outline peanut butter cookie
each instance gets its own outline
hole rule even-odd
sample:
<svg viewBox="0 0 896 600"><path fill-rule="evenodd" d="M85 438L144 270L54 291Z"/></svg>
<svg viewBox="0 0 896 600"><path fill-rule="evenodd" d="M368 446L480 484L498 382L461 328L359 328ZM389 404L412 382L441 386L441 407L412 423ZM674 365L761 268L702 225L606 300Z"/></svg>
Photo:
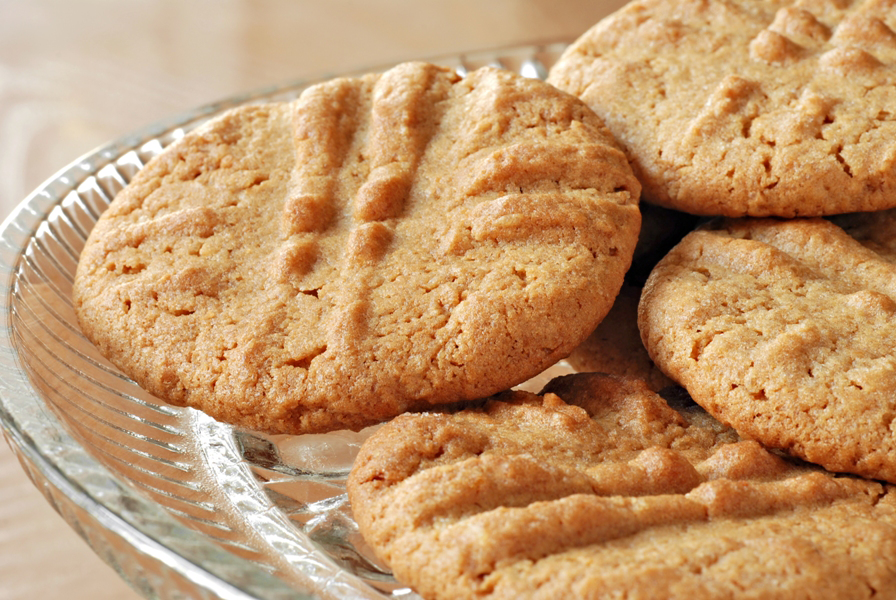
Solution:
<svg viewBox="0 0 896 600"><path fill-rule="evenodd" d="M643 200L702 215L808 217L855 211L872 211L896 206L896 10L889 0L635 0L596 25L569 48L553 68L547 81L582 98L601 116L625 148L644 189Z"/></svg>
<svg viewBox="0 0 896 600"><path fill-rule="evenodd" d="M522 382L568 354L608 312L630 262L639 229L638 186L625 157L601 121L579 100L544 83L488 67L461 78L454 71L422 63L407 63L381 74L334 80L309 88L294 102L244 106L227 113L179 140L143 168L100 218L83 251L76 276L73 302L83 331L111 361L150 392L171 403L198 408L224 421L265 431L293 433L364 427L409 410L483 397Z"/></svg>
<svg viewBox="0 0 896 600"><path fill-rule="evenodd" d="M655 268L643 290L639 312L639 325L644 343L654 361L665 373L685 387L696 402L746 436L833 470L896 482L896 281L896 263L855 239L835 224L823 219L742 219L722 220L686 236Z"/></svg>
<svg viewBox="0 0 896 600"><path fill-rule="evenodd" d="M404 414L377 431L362 447L347 484L352 508L365 539L398 578L428 599L605 598L692 600L747 597L769 599L859 599L896 587L896 571L891 558L896 546L896 497L888 485L852 477L837 477L816 467L785 460L750 440L743 440L695 406L673 407L638 381L580 374L557 379L539 397L523 392L506 392L488 401L483 408L451 414Z"/></svg>

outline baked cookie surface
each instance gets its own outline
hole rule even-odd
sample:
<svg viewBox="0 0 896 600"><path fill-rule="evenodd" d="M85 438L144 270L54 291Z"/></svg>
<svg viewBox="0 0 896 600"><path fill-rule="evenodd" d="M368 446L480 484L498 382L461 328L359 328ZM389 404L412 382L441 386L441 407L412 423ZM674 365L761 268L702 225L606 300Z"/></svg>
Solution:
<svg viewBox="0 0 896 600"><path fill-rule="evenodd" d="M890 1L812 0L636 0L594 26L568 49L551 71L548 82L583 98L601 116L624 147L644 187L643 200L695 214L734 216L814 216L889 208L896 203L896 57L896 14Z"/></svg>
<svg viewBox="0 0 896 600"><path fill-rule="evenodd" d="M638 381L593 374L579 374L554 380L540 396L512 391L491 398L482 408L451 414L407 414L381 427L362 447L347 483L352 508L365 540L400 579L426 598L770 598L867 598L873 590L894 589L896 573L891 557L896 545L896 503L890 486L853 477L837 477L815 467L790 462L735 434L694 405L673 407Z"/></svg>
<svg viewBox="0 0 896 600"><path fill-rule="evenodd" d="M382 74L335 80L309 88L293 103L241 106L185 136L144 167L99 219L83 251L76 276L73 302L83 331L111 361L153 394L174 404L195 407L229 423L274 432L295 433L367 426L406 410L486 396L521 382L566 355L610 309L631 258L639 226L638 185L624 156L600 120L577 99L542 83L488 67L461 78L452 70L410 62Z"/></svg>
<svg viewBox="0 0 896 600"><path fill-rule="evenodd" d="M655 363L713 415L767 446L781 449L833 471L846 472L896 482L896 399L896 264L824 219L789 220L742 219L721 221L690 234L657 265L644 287L639 310L639 325L644 343Z"/></svg>

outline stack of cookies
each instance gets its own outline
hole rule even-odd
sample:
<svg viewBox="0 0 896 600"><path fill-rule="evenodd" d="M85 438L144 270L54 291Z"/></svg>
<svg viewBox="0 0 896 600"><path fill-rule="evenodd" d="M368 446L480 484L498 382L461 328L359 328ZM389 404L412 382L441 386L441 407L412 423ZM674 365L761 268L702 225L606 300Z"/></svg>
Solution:
<svg viewBox="0 0 896 600"><path fill-rule="evenodd" d="M383 73L315 85L293 103L240 107L180 140L140 172L100 219L85 248L75 281L75 307L85 333L111 361L162 400L199 409L236 425L281 433L321 432L387 422L362 446L347 486L363 538L400 579L426 598L896 598L896 324L896 5L890 0L636 0L592 28L565 52L544 83L486 67L463 78L446 69L414 62ZM508 390L565 357L580 373L553 380L539 395Z"/></svg>

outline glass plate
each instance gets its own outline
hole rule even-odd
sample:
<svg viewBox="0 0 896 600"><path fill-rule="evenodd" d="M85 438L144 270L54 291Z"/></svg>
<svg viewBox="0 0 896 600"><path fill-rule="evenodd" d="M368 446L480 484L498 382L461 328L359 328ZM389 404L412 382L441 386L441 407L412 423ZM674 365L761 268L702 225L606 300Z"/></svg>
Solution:
<svg viewBox="0 0 896 600"><path fill-rule="evenodd" d="M154 598L416 598L416 594L396 583L387 569L376 561L357 533L343 487L355 453L369 431L297 436L267 436L222 424L194 410L171 407L151 396L109 364L79 331L70 301L73 274L87 235L109 202L150 158L212 116L239 104L294 99L310 82L303 82L236 97L200 109L107 145L68 166L27 198L0 226L0 307L3 317L0 339L0 416L6 437L30 477L49 501L94 550L141 594ZM487 64L508 68L525 76L543 78L565 46L564 42L502 49L435 60L462 73Z"/></svg>

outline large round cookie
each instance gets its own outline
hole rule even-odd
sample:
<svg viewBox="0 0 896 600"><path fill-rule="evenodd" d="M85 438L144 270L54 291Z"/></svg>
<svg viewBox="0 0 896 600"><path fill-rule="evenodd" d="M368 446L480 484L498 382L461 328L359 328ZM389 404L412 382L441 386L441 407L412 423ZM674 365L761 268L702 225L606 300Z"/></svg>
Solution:
<svg viewBox="0 0 896 600"><path fill-rule="evenodd" d="M335 80L308 89L293 103L245 106L228 113L183 138L141 170L98 221L82 253L75 281L74 304L84 332L112 362L151 392L171 403L199 408L224 421L275 432L304 432L363 427L411 409L483 397L525 380L570 352L609 310L630 262L639 227L639 184L601 121L579 100L544 83L488 67L461 78L453 70L412 62L381 74Z"/></svg>
<svg viewBox="0 0 896 600"><path fill-rule="evenodd" d="M689 235L656 266L643 290L639 312L639 326L647 350L660 368L689 391L694 400L742 434L834 470L896 482L896 282L896 264L848 235L844 230L824 219L789 220L744 219L722 221Z"/></svg>
<svg viewBox="0 0 896 600"><path fill-rule="evenodd" d="M569 48L551 72L548 81L581 97L601 116L625 148L644 188L643 200L697 214L735 216L816 216L853 211L870 211L896 206L896 30L896 11L888 0L636 0L596 25Z"/></svg>
<svg viewBox="0 0 896 600"><path fill-rule="evenodd" d="M674 410L664 400L636 381L580 374L554 381L541 396L512 391L493 398L481 409L451 414L403 415L380 429L363 445L348 481L350 502L364 538L400 580L428 599L605 598L692 600L734 598L843 600L867 598L896 588L896 497L891 486L851 477L836 477L815 467L787 462L754 442L742 440L696 407Z"/></svg>

